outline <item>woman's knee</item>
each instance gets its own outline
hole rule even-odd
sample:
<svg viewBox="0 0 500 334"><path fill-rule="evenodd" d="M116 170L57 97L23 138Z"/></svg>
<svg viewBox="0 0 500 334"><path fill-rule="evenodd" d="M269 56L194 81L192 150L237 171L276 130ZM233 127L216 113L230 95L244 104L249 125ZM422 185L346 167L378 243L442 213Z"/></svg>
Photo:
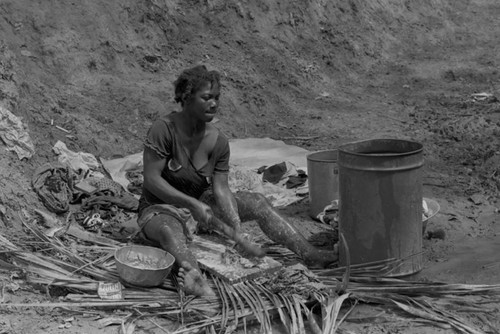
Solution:
<svg viewBox="0 0 500 334"><path fill-rule="evenodd" d="M264 212L268 212L272 207L268 200L260 193L243 192L237 194L236 198L238 205L238 209L240 217L242 221L247 221L249 220L258 219Z"/></svg>
<svg viewBox="0 0 500 334"><path fill-rule="evenodd" d="M236 197L240 199L243 202L248 205L252 205L260 207L270 205L269 201L268 200L263 194L255 192L240 192Z"/></svg>
<svg viewBox="0 0 500 334"><path fill-rule="evenodd" d="M150 220L146 225L143 230L145 234L148 238L156 241L161 243L172 238L182 240L185 238L183 230L182 223L176 218L169 215L157 215Z"/></svg>

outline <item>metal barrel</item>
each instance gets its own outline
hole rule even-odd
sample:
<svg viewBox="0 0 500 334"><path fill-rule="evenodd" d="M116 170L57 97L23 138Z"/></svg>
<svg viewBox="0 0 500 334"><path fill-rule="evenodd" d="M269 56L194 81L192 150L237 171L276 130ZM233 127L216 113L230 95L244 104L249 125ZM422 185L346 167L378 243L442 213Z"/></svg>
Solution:
<svg viewBox="0 0 500 334"><path fill-rule="evenodd" d="M402 264L388 276L394 277L410 275L422 270L422 183L423 145L412 141L392 139L374 139L345 144L339 147L338 161L339 169L339 230L344 236L349 249L351 264L359 264L395 258L404 260ZM346 265L346 252L341 244L340 249L340 265Z"/></svg>
<svg viewBox="0 0 500 334"><path fill-rule="evenodd" d="M317 219L318 214L322 212L327 205L331 204L333 200L337 200L339 198L338 189L338 167L337 162L338 154L338 150L325 150L312 153L307 155L307 167L309 194L310 205L309 208L309 214L313 219Z"/></svg>

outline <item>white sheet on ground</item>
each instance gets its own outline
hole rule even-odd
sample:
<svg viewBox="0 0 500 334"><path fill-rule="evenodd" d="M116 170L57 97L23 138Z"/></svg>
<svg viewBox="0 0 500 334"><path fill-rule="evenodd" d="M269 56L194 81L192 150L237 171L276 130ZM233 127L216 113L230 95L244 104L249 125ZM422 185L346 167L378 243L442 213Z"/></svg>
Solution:
<svg viewBox="0 0 500 334"><path fill-rule="evenodd" d="M265 165L269 166L278 163L285 161L288 161L292 163L299 169L305 170L307 167L307 155L311 151L295 146L286 144L282 141L274 140L270 138L249 138L245 139L236 139L230 140L231 162L234 165L244 166L250 168L258 168Z"/></svg>
<svg viewBox="0 0 500 334"><path fill-rule="evenodd" d="M108 160L102 158L100 159L103 166L113 180L122 185L126 190L130 181L126 177L126 172L138 171L142 171L143 167L143 152L137 153L120 158Z"/></svg>
<svg viewBox="0 0 500 334"><path fill-rule="evenodd" d="M270 166L285 161L289 161L299 169L306 171L307 161L306 155L311 152L299 147L285 144L283 141L279 141L268 138L249 138L245 139L233 139L229 141L231 153L229 182L232 192L243 191L251 191L261 193L268 198L275 207L286 206L298 201L302 199L307 192L307 184L299 188L290 189L262 181L262 175L257 173L258 168L264 166ZM142 152L131 155L121 158L109 160L101 159L102 164L112 178L126 189L129 183L126 174L129 171L135 171L142 170Z"/></svg>

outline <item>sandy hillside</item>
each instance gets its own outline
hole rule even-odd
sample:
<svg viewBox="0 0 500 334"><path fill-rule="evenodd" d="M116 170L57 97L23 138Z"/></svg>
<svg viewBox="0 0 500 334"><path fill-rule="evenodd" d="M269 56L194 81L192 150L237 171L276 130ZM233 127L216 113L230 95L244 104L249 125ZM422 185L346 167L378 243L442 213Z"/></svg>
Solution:
<svg viewBox="0 0 500 334"><path fill-rule="evenodd" d="M439 202L442 211L429 224L429 230L443 229L447 236L443 239L424 240L426 266L419 278L464 283L497 283L500 268L497 264L499 226L500 150L499 55L498 44L500 5L494 0L422 0L417 2L389 0L225 1L221 0L191 1L156 0L58 1L5 0L0 2L0 106L22 120L34 144L34 156L23 160L0 144L0 231L10 234L22 233L21 214L44 208L29 183L37 166L57 159L51 148L60 139L72 150L87 152L106 159L140 152L142 137L154 120L177 107L173 102L172 82L182 69L195 64L204 64L223 73L223 93L217 125L229 138L269 137L310 150L331 149L349 141L379 137L408 139L424 143L425 153L424 195ZM54 311L28 310L29 318L9 310L8 320L0 320L0 333L28 333L117 333L116 328L98 329L89 318L78 319L80 326L59 331L57 323L67 316ZM8 295L15 300L42 300L43 296L28 287ZM283 210L295 222L305 218L308 203L304 202ZM43 324L43 330L32 331L34 323ZM143 327L145 333L157 333L149 325ZM477 93L487 93L487 98L473 97Z"/></svg>

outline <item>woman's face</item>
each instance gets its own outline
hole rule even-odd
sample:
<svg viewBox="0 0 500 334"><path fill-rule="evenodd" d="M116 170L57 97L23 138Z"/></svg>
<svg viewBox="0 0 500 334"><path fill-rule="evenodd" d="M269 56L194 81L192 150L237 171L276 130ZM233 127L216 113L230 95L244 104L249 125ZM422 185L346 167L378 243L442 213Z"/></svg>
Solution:
<svg viewBox="0 0 500 334"><path fill-rule="evenodd" d="M192 96L186 105L185 110L191 114L194 118L201 121L208 122L212 121L217 111L219 103L220 91L220 87L216 84L206 83Z"/></svg>

